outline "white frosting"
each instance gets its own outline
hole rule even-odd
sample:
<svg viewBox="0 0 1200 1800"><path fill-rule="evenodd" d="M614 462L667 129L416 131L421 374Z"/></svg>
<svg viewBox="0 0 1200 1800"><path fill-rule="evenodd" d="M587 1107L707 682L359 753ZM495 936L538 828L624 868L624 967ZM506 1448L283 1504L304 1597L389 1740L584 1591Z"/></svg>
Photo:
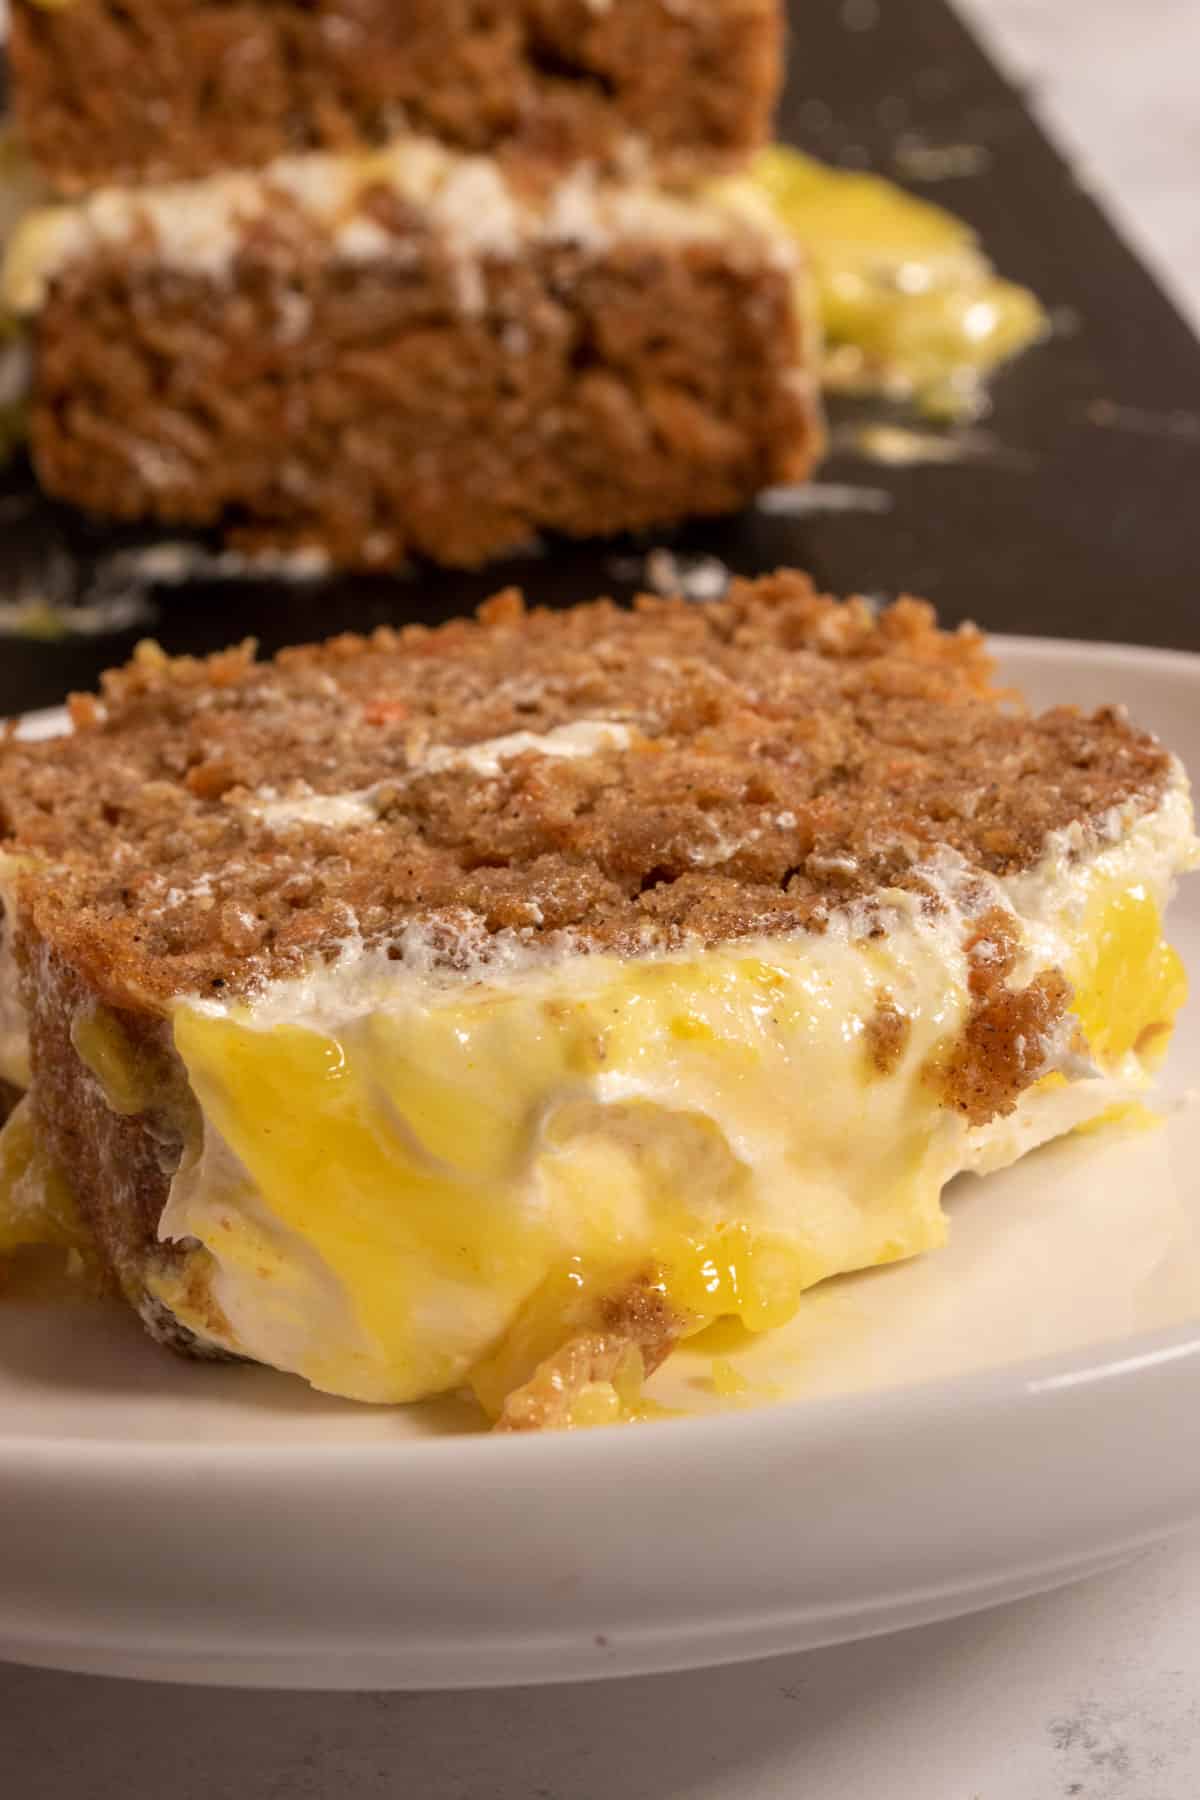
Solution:
<svg viewBox="0 0 1200 1800"><path fill-rule="evenodd" d="M245 809L273 827L311 823L340 828L376 823L378 816L372 797L375 789L367 789L359 792L301 795L285 798L267 797L269 790L262 790Z"/></svg>
<svg viewBox="0 0 1200 1800"><path fill-rule="evenodd" d="M464 769L485 778L498 775L504 763L527 754L570 760L588 758L607 748L627 748L633 740L633 729L618 720L577 720L540 734L524 730L465 746L431 746L414 759L407 770L377 786L351 792L280 797L272 790L261 790L247 802L247 809L273 826L312 822L334 827L348 827L374 823L377 818L377 796L407 776Z"/></svg>
<svg viewBox="0 0 1200 1800"><path fill-rule="evenodd" d="M1027 951L1013 978L1023 984L1043 969L1061 967L1072 955L1072 935L1098 879L1112 879L1118 886L1140 881L1165 911L1178 873L1200 866L1200 847L1194 834L1190 788L1183 766L1175 759L1159 806L1138 816L1135 802L1109 814L1101 831L1110 841L1081 856L1082 833L1078 825L1052 836L1038 861L1027 871L1001 879L982 877L957 855L946 851L914 870L942 901L942 910L926 919L919 896L906 888L876 894L869 908L832 909L822 939L801 932L800 940L851 947L883 923L891 940L912 930L916 920L937 934L941 956L957 956L966 924L960 896L971 888L983 893L972 912L996 907L1014 916ZM489 934L472 914L409 925L399 936L399 957L348 935L337 956L299 976L276 981L255 997L251 1017L253 1024L297 1023L324 1031L416 992L441 991L473 982L502 983L524 978L537 969L574 962L584 971L596 960L566 931L539 937L516 931ZM536 747L550 755L576 731L629 730L611 721L585 721L545 734ZM329 801L332 810L364 804L372 789L361 794L268 801L285 809L279 816L317 817L321 814L289 814L286 809ZM646 960L671 961L696 955L695 946L661 953L647 932ZM492 756L513 735L452 754ZM227 1012L230 1002L197 1000L208 1011ZM450 934L455 941L454 967L446 966L444 952Z"/></svg>
<svg viewBox="0 0 1200 1800"><path fill-rule="evenodd" d="M435 747L426 751L419 759L418 766L421 771L436 773L455 768L466 768L482 776L495 776L505 762L525 753L570 760L589 758L607 748L625 749L633 742L634 733L626 723L606 719L594 720L584 719L562 725L540 734L524 730L464 747Z"/></svg>
<svg viewBox="0 0 1200 1800"><path fill-rule="evenodd" d="M516 187L491 157L460 155L431 140L410 136L369 155L313 153L279 158L260 171L232 171L185 183L98 190L74 203L37 209L21 221L8 248L1 285L6 304L18 313L37 311L49 285L67 265L105 248L117 247L198 275L224 280L249 228L290 204L327 242L330 255L346 262L412 254L412 240L389 232L362 210L369 192L383 188L414 209L460 264L460 303L469 311L483 299L477 268L482 258L512 259L536 243L573 243L597 253L621 241L749 243L755 255L791 268L798 255L780 232L767 209L756 210L746 194L712 192L684 198L643 181L605 181L589 166L578 167L541 196Z"/></svg>

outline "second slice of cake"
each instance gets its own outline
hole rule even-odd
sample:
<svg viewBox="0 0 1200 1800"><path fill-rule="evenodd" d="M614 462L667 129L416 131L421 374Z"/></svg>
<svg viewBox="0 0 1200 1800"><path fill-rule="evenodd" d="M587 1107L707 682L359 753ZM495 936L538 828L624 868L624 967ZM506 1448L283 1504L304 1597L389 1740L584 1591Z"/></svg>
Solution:
<svg viewBox="0 0 1200 1800"><path fill-rule="evenodd" d="M29 422L37 477L49 492L98 516L220 528L245 549L317 550L344 567L395 567L413 555L468 566L522 546L542 532L591 536L738 509L769 484L803 479L820 449L815 370L795 252L743 199L671 192L644 180L608 180L583 166L565 175L458 154L428 140L408 139L370 156L309 155L172 187L106 190L29 215L10 246L4 281L6 304L30 321L36 370Z"/></svg>
<svg viewBox="0 0 1200 1800"><path fill-rule="evenodd" d="M1161 921L1175 876L1196 858L1187 781L1174 758L1117 712L1025 714L995 693L978 633L942 634L912 601L881 614L819 598L801 577L781 574L702 609L677 601L527 614L514 594L492 601L480 621L342 640L259 664L248 649L173 663L151 648L74 709L75 733L54 745L7 744L0 761L8 1016L28 1026L29 1063L14 1042L9 1074L32 1082L1 1143L9 1230L68 1232L72 1202L115 1279L156 1337L197 1352L246 1355L362 1401L405 1401L467 1385L504 1425L579 1424L636 1411L637 1379L683 1335L730 1314L757 1332L786 1322L825 1276L906 1258L944 1240L941 1188L958 1170L995 1168L1145 1090L1185 988Z"/></svg>

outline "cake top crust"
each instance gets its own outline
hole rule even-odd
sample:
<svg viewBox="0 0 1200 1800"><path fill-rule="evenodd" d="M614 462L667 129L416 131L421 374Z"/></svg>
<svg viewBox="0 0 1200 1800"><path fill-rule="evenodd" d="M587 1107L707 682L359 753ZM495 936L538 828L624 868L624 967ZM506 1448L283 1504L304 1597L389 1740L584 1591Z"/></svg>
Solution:
<svg viewBox="0 0 1200 1800"><path fill-rule="evenodd" d="M980 872L1004 877L1037 863L1051 834L1078 823L1097 842L1113 807L1152 810L1170 777L1170 757L1114 707L1088 716L1063 706L1035 718L993 684L991 660L978 630L941 631L929 606L907 598L884 610L819 595L804 575L787 572L734 584L719 603L641 597L630 611L604 600L560 612L527 609L515 590L496 595L474 619L343 637L258 662L250 643L203 660L170 658L148 643L94 695L72 698L73 734L36 745L11 736L0 747L0 845L20 914L111 1003L162 1008L181 993L225 998L300 971L357 937L400 958L416 926L436 959L454 967L500 940L628 954L825 928L832 913L890 886L921 886L921 868L946 849Z"/></svg>

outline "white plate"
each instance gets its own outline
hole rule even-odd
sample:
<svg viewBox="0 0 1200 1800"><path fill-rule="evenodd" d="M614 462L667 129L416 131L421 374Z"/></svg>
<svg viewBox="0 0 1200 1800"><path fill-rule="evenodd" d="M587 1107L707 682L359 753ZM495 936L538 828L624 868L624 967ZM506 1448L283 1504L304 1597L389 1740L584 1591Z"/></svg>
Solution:
<svg viewBox="0 0 1200 1800"><path fill-rule="evenodd" d="M656 1388L665 1403L720 1415L539 1439L458 1437L453 1406L389 1411L335 1403L268 1371L186 1364L154 1348L123 1310L93 1303L0 1302L0 1657L111 1674L237 1684L382 1688L537 1682L688 1667L828 1643L968 1610L1075 1578L1200 1516L1200 1112L1181 1103L1200 1070L1200 1004L1184 1014L1163 1087L1174 1107L1161 1128L1054 1145L1007 1174L956 1186L951 1247L920 1262L830 1284L812 1295L793 1327L732 1356L756 1394L786 1397L752 1410L720 1411L711 1383L712 1350L680 1352ZM1004 647L1007 670L1036 700L1124 701L1200 769L1200 656L1011 639ZM1173 913L1174 936L1194 970L1200 968L1200 880Z"/></svg>

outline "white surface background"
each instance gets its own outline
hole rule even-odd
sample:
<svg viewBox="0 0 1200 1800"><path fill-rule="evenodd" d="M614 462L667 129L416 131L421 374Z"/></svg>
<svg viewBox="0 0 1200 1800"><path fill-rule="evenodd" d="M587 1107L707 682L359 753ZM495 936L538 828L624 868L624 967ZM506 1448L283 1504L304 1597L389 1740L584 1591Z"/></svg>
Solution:
<svg viewBox="0 0 1200 1800"><path fill-rule="evenodd" d="M1195 1800L1200 1790L1200 1642L1189 1604L1200 1590L1200 1551L1153 1554L1115 1575L993 1612L883 1639L728 1670L572 1687L438 1695L302 1695L174 1689L12 1670L0 1686L0 1776L10 1758L12 1800L366 1800L705 1800Z"/></svg>
<svg viewBox="0 0 1200 1800"><path fill-rule="evenodd" d="M355 1800L402 1794L415 1800L911 1800L1196 1800L1200 1793L1200 1537L1071 1590L898 1637L731 1670L571 1689L446 1696L299 1696L162 1689L0 1668L0 1792L17 1800ZM1200 323L1200 217L1194 187L1200 152L1200 3L1183 0L965 0L1010 69L1034 85L1043 114L1185 308Z"/></svg>
<svg viewBox="0 0 1200 1800"><path fill-rule="evenodd" d="M1197 0L957 0L999 60L1028 87L1043 119L1075 163L1081 180L1096 191L1181 308L1200 327L1200 211L1195 194L1200 162L1200 5Z"/></svg>

